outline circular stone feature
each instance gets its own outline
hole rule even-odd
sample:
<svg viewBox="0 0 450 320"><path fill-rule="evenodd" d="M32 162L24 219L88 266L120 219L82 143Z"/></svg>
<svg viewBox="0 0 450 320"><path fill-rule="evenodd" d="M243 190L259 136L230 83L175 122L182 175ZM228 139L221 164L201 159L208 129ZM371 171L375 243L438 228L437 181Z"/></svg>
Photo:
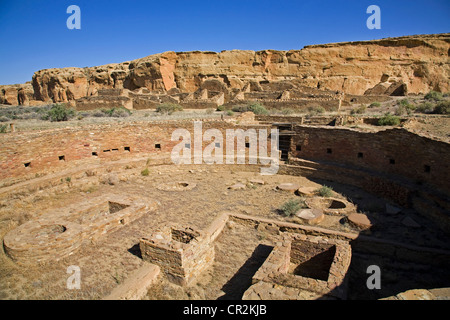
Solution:
<svg viewBox="0 0 450 320"><path fill-rule="evenodd" d="M312 187L300 187L297 191L297 193L301 196L314 196L317 189L318 188Z"/></svg>
<svg viewBox="0 0 450 320"><path fill-rule="evenodd" d="M299 218L302 222L312 225L319 224L322 220L323 222L324 216L323 211L319 209L302 209L295 213L295 216Z"/></svg>
<svg viewBox="0 0 450 320"><path fill-rule="evenodd" d="M76 250L80 245L82 241L82 228L79 224L66 221L44 221L29 221L12 230L5 235L3 242L6 254L18 263L31 264L47 261L57 260L68 255Z"/></svg>
<svg viewBox="0 0 450 320"><path fill-rule="evenodd" d="M283 184L279 184L277 187L278 190L286 191L294 193L295 191L299 189L299 185L295 183L281 183Z"/></svg>
<svg viewBox="0 0 450 320"><path fill-rule="evenodd" d="M372 225L372 224L368 218L365 214L355 213L353 213L349 215L348 218L349 223L359 229L364 230L368 229L373 226Z"/></svg>
<svg viewBox="0 0 450 320"><path fill-rule="evenodd" d="M157 189L164 191L182 191L191 190L196 187L196 184L191 182L181 181L177 181L175 182L171 182L157 186Z"/></svg>
<svg viewBox="0 0 450 320"><path fill-rule="evenodd" d="M309 208L318 208L323 210L325 214L334 215L339 215L348 214L355 211L355 206L346 200L335 198L311 197L313 198L306 199L305 202Z"/></svg>
<svg viewBox="0 0 450 320"><path fill-rule="evenodd" d="M35 239L44 238L49 238L47 239L53 238L62 233L66 231L67 229L65 226L56 224L54 225L46 225L41 227L35 235Z"/></svg>

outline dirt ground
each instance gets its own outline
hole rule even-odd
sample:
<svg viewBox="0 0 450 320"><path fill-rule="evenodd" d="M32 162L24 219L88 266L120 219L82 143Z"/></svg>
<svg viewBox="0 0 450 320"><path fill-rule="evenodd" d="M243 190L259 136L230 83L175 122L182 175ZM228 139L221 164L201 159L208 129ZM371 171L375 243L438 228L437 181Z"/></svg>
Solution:
<svg viewBox="0 0 450 320"><path fill-rule="evenodd" d="M312 181L304 177L279 175L261 177L258 172L243 167L238 170L223 166L149 166L149 176L141 176L142 167L131 166L124 162L120 173L127 178L113 185L101 183L102 177L94 176L85 178L75 186L55 187L17 198L1 199L0 208L0 239L9 231L55 208L68 206L111 192L148 197L159 202L158 208L96 241L85 243L73 254L59 261L33 266L24 266L14 263L5 253L2 245L0 252L0 299L100 299L108 294L142 264L138 243L140 238L148 235L160 226L172 222L204 230L222 211L229 211L278 220L299 223L296 219L282 215L279 209L289 199L298 199L297 195L275 189L277 185L283 183L296 183L303 187L320 188L323 184L333 188L335 197L345 199L355 204L357 211L365 213L374 226L361 234L379 239L448 250L450 239L428 220L411 210L404 210L396 214L387 214L385 201L354 187L327 181ZM146 299L239 299L249 284L251 277L267 256L276 239L273 234L238 224L229 223L215 243L215 264L201 276L197 282L185 289L171 284L164 278L148 292ZM368 299L384 297L408 288L450 286L450 279L444 270L437 270L428 266L426 261L422 264L405 264L379 255L362 252L354 252L349 274L349 298L354 299ZM88 118L61 123L44 122L39 120L16 121L17 130L39 130L70 126L81 126L109 122L166 120L155 117L152 111L143 110L123 119ZM450 116L417 116L414 120L405 122L404 127L414 132L450 141ZM385 289L378 292L367 292L364 284L367 277L364 269L371 263L377 263L392 271L384 273ZM338 231L360 233L340 216L326 215L319 227ZM66 283L68 277L67 268L72 265L80 266L82 283L80 290L67 290ZM192 190L178 191L166 191L158 186L180 181L197 184ZM199 117L219 117L222 113L199 111L166 117L171 119ZM236 183L242 183L247 186L241 190L231 190L227 188ZM420 226L413 228L402 223L407 217ZM264 179L265 185L248 183L253 178ZM381 130L372 126L369 130Z"/></svg>

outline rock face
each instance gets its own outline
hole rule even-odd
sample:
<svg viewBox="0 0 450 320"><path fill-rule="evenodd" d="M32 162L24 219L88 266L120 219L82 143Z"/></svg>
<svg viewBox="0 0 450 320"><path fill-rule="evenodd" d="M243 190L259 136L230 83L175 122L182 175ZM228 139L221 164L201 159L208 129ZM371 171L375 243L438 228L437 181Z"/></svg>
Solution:
<svg viewBox="0 0 450 320"><path fill-rule="evenodd" d="M450 69L449 65L450 43L450 33L433 35L410 36L369 41L352 42L307 46L301 50L279 51L272 50L256 51L233 50L219 52L167 52L153 55L132 61L87 68L48 69L37 71L32 77L32 92L30 85L0 86L0 103L11 104L27 104L32 100L51 102L65 102L96 94L98 89L127 89L132 91L145 89L153 92L166 93L170 90L185 93L192 93L200 89L217 92L223 92L225 103L237 95L246 92L280 91L284 93L278 98L285 99L290 96L288 91L294 87L303 86L324 90L341 91L347 94L361 95L365 94L376 95L403 95L407 93L424 93L432 90L447 92L450 88Z"/></svg>

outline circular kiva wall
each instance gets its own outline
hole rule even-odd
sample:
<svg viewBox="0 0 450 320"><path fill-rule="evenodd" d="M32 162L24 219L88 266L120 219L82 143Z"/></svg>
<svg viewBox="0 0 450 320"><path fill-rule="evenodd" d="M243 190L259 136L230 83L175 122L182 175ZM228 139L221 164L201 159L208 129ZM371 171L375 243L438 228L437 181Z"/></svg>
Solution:
<svg viewBox="0 0 450 320"><path fill-rule="evenodd" d="M146 213L157 208L157 202L151 199L125 196L118 194L109 194L87 199L80 203L66 207L42 213L37 219L29 221L8 232L3 239L3 243L6 254L18 263L27 264L32 264L55 260L58 260L75 252L84 241L94 240L118 229Z"/></svg>
<svg viewBox="0 0 450 320"><path fill-rule="evenodd" d="M288 134L280 133L280 146L282 156L286 161L279 166L278 174L289 174L331 180L356 186L379 196L393 201L402 206L411 207L438 222L443 229L450 230L449 216L450 206L450 144L414 134L404 129L388 129L376 132L362 132L354 129L325 126L306 126L292 124ZM261 129L267 130L268 136L257 135L259 143L266 142L270 154L270 133L271 125L237 125L224 121L202 121L200 131L204 134L207 129L214 129L223 136L223 140L211 142L213 139L196 140L193 120L187 121L169 121L161 123L108 124L89 127L57 129L38 132L17 132L0 135L0 180L2 184L0 195L20 190L21 186L18 182L28 180L30 184L35 177L89 165L101 166L114 161L126 164L129 159L148 159L147 164L158 163L173 163L170 156L173 149L181 144L192 152L191 162L195 164L194 153L201 143L201 152L213 144L215 148L227 149L226 131L240 129L245 131L252 130L259 134ZM191 141L185 140L174 132L180 129L191 136ZM245 147L247 151L253 147L246 143ZM233 149L237 153L235 144Z"/></svg>

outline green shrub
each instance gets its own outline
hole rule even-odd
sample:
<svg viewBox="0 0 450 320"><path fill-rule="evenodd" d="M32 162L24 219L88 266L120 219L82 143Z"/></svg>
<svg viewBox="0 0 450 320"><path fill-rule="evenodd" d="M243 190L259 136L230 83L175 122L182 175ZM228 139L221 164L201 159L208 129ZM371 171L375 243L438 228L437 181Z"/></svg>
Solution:
<svg viewBox="0 0 450 320"><path fill-rule="evenodd" d="M66 121L67 121L75 115L75 110L71 108L67 108L65 104L56 104L51 107L51 108L43 118L45 119L43 120L49 120L53 122Z"/></svg>
<svg viewBox="0 0 450 320"><path fill-rule="evenodd" d="M248 111L246 107L247 106L242 106L236 105L238 106L233 106L231 110L234 112L243 112Z"/></svg>
<svg viewBox="0 0 450 320"><path fill-rule="evenodd" d="M416 109L416 107L412 105L400 105L396 108L395 113L395 115L399 116L407 114L407 115L411 115Z"/></svg>
<svg viewBox="0 0 450 320"><path fill-rule="evenodd" d="M156 112L170 115L175 112L179 111L183 111L183 109L181 105L173 103L162 103L156 108Z"/></svg>
<svg viewBox="0 0 450 320"><path fill-rule="evenodd" d="M294 214L299 210L303 208L307 208L307 207L303 199L291 199L286 202L281 206L280 211L287 217L288 217Z"/></svg>
<svg viewBox="0 0 450 320"><path fill-rule="evenodd" d="M254 103L244 106L234 106L232 107L232 111L237 112L246 112L250 111L257 115L265 115L269 114L268 110L262 105L258 103Z"/></svg>
<svg viewBox="0 0 450 320"><path fill-rule="evenodd" d="M331 197L333 194L333 189L331 187L325 186L320 187L322 188L317 189L317 192L320 196L325 197Z"/></svg>
<svg viewBox="0 0 450 320"><path fill-rule="evenodd" d="M221 105L217 107L216 111L225 111L225 106Z"/></svg>
<svg viewBox="0 0 450 320"><path fill-rule="evenodd" d="M406 106L410 105L410 103L408 99L403 99L399 101L398 100L397 105L402 106Z"/></svg>
<svg viewBox="0 0 450 320"><path fill-rule="evenodd" d="M227 110L226 113L227 116L233 116L234 114L235 113L231 110Z"/></svg>
<svg viewBox="0 0 450 320"><path fill-rule="evenodd" d="M294 113L295 111L293 109L287 108L285 108L281 110L281 114L285 115L289 115Z"/></svg>
<svg viewBox="0 0 450 320"><path fill-rule="evenodd" d="M434 109L433 113L440 114L450 114L450 101L443 101L439 103L438 103Z"/></svg>
<svg viewBox="0 0 450 320"><path fill-rule="evenodd" d="M395 126L400 124L400 118L397 116L389 114L391 113L386 113L384 116L378 119L378 125L381 126Z"/></svg>
<svg viewBox="0 0 450 320"><path fill-rule="evenodd" d="M381 103L379 102L374 102L370 104L369 107L370 108L376 107L380 107L381 105Z"/></svg>
<svg viewBox="0 0 450 320"><path fill-rule="evenodd" d="M7 131L8 124L7 126L7 124L4 124L0 125L0 133L6 133Z"/></svg>
<svg viewBox="0 0 450 320"><path fill-rule="evenodd" d="M442 93L434 91L431 91L425 95L424 99L427 100L441 101L443 98L443 97Z"/></svg>
<svg viewBox="0 0 450 320"><path fill-rule="evenodd" d="M105 116L110 117L117 117L115 118L124 117L129 117L127 116L131 115L131 111L126 108L122 106L118 107L114 107L109 109L102 108L104 109L99 110L102 112L96 112L92 115L96 117L101 117Z"/></svg>
<svg viewBox="0 0 450 320"><path fill-rule="evenodd" d="M141 171L141 175L144 176L148 176L149 174L150 173L148 168L145 168L145 169Z"/></svg>
<svg viewBox="0 0 450 320"><path fill-rule="evenodd" d="M325 109L321 106L310 106L306 109L308 110L308 115L313 116L320 114L321 114L325 113Z"/></svg>
<svg viewBox="0 0 450 320"><path fill-rule="evenodd" d="M410 115L413 113L416 108L414 105L409 102L409 100L405 99L403 99L397 102L397 107L394 114L398 116L407 114Z"/></svg>
<svg viewBox="0 0 450 320"><path fill-rule="evenodd" d="M363 104L357 108L352 109L350 113L351 115L358 114L363 114L365 113L367 108L366 105Z"/></svg>
<svg viewBox="0 0 450 320"><path fill-rule="evenodd" d="M267 115L269 113L267 109L262 105L258 103L256 103L248 106L249 111L252 111L254 114L259 115Z"/></svg>

